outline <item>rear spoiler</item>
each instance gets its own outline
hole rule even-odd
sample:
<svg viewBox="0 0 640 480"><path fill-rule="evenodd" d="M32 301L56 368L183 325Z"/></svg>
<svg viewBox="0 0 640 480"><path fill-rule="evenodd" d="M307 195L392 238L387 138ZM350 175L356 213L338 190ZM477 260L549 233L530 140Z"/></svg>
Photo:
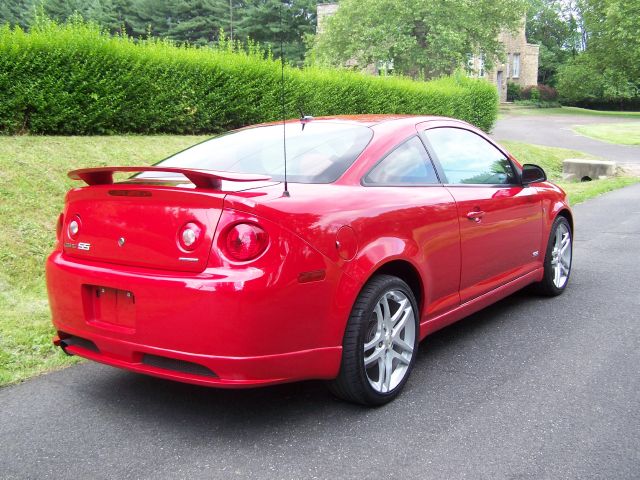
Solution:
<svg viewBox="0 0 640 480"><path fill-rule="evenodd" d="M157 172L168 172L183 175L198 188L209 189L220 189L222 180L241 182L264 181L271 180L270 176L258 174L250 174L198 169L176 168L172 167L138 166L125 167L106 167L88 168L75 170L68 172L68 177L74 180L81 180L90 185L104 185L113 184L113 174L116 172L144 172L148 171Z"/></svg>

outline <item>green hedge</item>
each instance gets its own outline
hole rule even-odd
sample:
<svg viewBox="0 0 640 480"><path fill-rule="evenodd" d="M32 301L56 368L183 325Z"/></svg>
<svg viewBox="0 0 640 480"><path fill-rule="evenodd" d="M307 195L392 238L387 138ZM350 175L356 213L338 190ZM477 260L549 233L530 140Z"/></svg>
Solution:
<svg viewBox="0 0 640 480"><path fill-rule="evenodd" d="M158 40L138 41L128 38L112 37L90 24L73 21L62 26L48 21L27 33L8 26L0 27L0 132L7 134L23 133L72 135L126 133L203 133L218 132L249 124L275 120L281 117L280 94L281 80L280 62L263 58L260 53L233 52L231 47L195 48ZM306 113L316 116L339 114L384 113L434 114L461 118L488 131L497 117L497 94L495 88L486 82L467 78L463 75L426 82L418 82L396 77L374 77L348 71L308 68L303 70L287 67L285 77L288 117L296 117L302 104Z"/></svg>

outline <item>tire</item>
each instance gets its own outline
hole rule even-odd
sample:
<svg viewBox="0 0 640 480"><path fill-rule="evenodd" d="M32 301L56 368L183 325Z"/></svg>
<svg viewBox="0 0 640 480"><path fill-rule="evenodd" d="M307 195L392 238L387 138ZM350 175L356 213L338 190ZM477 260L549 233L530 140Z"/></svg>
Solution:
<svg viewBox="0 0 640 480"><path fill-rule="evenodd" d="M407 380L415 362L419 340L419 314L415 298L409 286L399 278L388 275L376 275L365 285L357 298L348 321L344 337L341 367L338 377L329 383L329 388L333 394L344 400L369 406L383 405L397 397Z"/></svg>
<svg viewBox="0 0 640 480"><path fill-rule="evenodd" d="M540 294L547 296L557 296L563 293L567 286L571 272L572 256L572 232L571 227L567 219L562 216L558 216L554 221L551 229L547 247L545 254L544 269L544 275L542 280L534 285L535 290Z"/></svg>

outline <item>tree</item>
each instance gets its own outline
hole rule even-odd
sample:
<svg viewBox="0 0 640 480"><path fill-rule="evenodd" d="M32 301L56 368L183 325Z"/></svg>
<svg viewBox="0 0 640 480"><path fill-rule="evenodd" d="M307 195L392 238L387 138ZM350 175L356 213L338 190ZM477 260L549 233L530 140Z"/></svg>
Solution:
<svg viewBox="0 0 640 480"><path fill-rule="evenodd" d="M637 33L637 29L640 24L640 0L581 0L580 5L584 26L583 33L586 49L560 70L558 87L561 97L574 103L611 104L623 107L627 105L640 105L640 37Z"/></svg>
<svg viewBox="0 0 640 480"><path fill-rule="evenodd" d="M6 24L17 25L25 29L31 23L35 10L35 4L34 0L2 0L0 3L0 25Z"/></svg>
<svg viewBox="0 0 640 480"><path fill-rule="evenodd" d="M312 49L312 61L321 64L339 66L355 61L361 67L384 62L393 64L395 70L413 77L423 75L428 78L449 74L464 64L469 54L482 54L488 67L503 54L502 47L496 39L502 28L516 29L524 14L527 4L521 0L343 0L336 14L328 18L321 34L316 36Z"/></svg>
<svg viewBox="0 0 640 480"><path fill-rule="evenodd" d="M125 18L131 29L134 36L145 36L149 34L156 36L193 44L207 44L217 40L220 30L229 26L229 0L133 0Z"/></svg>
<svg viewBox="0 0 640 480"><path fill-rule="evenodd" d="M285 57L295 63L301 63L305 54L305 45L303 40L305 36L315 31L317 0L246 0L241 7L237 9L236 37L244 39L249 38L260 43L274 52L275 56L279 56L279 47L281 38L284 44ZM280 11L282 7L282 23L280 19Z"/></svg>
<svg viewBox="0 0 640 480"><path fill-rule="evenodd" d="M640 37L637 32L640 24L640 0L583 0L583 16L588 40L586 52L591 56L602 66L608 67L619 72L630 80L640 81Z"/></svg>
<svg viewBox="0 0 640 480"><path fill-rule="evenodd" d="M27 27L35 3L42 2L46 14L56 21L65 21L75 14L81 15L84 19L94 21L113 33L123 32L135 37L144 37L148 35L201 45L217 42L221 30L236 40L258 42L273 51L274 56L279 57L281 37L284 44L285 58L294 63L302 63L305 53L303 38L315 30L317 0L0 0L0 17L6 22ZM281 7L283 16L281 29L280 13Z"/></svg>
<svg viewBox="0 0 640 480"><path fill-rule="evenodd" d="M530 0L531 4L527 15L526 32L528 41L540 45L538 76L539 83L555 86L558 69L581 50L580 18L576 6L565 0Z"/></svg>

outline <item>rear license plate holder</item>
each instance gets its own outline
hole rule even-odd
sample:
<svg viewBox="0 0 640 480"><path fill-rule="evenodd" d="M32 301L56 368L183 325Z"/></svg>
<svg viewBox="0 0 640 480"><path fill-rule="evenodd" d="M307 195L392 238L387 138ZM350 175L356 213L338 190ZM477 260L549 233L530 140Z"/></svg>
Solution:
<svg viewBox="0 0 640 480"><path fill-rule="evenodd" d="M136 301L134 293L130 291L101 286L91 285L84 285L85 292L86 318L89 323L97 324L99 326L134 331L136 322Z"/></svg>

